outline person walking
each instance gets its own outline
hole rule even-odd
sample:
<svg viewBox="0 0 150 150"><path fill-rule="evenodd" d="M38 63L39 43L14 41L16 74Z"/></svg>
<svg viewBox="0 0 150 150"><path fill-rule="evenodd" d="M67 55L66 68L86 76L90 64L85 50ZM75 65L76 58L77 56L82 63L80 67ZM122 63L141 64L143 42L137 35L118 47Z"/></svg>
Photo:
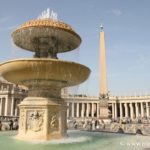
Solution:
<svg viewBox="0 0 150 150"><path fill-rule="evenodd" d="M13 129L16 130L18 129L18 120L16 118L13 123Z"/></svg>
<svg viewBox="0 0 150 150"><path fill-rule="evenodd" d="M13 121L11 119L9 125L10 126L10 130L13 130Z"/></svg>
<svg viewBox="0 0 150 150"><path fill-rule="evenodd" d="M0 120L0 132L2 129L2 122Z"/></svg>

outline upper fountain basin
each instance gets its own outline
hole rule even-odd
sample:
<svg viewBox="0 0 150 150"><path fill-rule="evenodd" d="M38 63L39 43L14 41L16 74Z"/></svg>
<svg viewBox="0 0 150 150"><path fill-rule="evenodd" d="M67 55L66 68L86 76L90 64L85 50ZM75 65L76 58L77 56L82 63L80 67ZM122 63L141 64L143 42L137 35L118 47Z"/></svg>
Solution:
<svg viewBox="0 0 150 150"><path fill-rule="evenodd" d="M88 77L90 73L90 69L83 65L73 62L64 61L55 59L45 58L33 58L31 59L19 59L13 60L0 64L0 75L5 79L10 82L17 84L24 85L28 87L29 86L36 82L41 81L42 85L45 86L53 86L62 88L63 87L72 86L77 85L85 81Z"/></svg>
<svg viewBox="0 0 150 150"><path fill-rule="evenodd" d="M12 33L12 37L15 44L20 47L27 50L32 51L47 51L47 50L51 51L55 51L58 53L68 51L70 51L76 48L80 45L81 41L81 39L79 35L67 24L56 20L50 19L35 19L37 20L32 20L28 21L22 25Z"/></svg>

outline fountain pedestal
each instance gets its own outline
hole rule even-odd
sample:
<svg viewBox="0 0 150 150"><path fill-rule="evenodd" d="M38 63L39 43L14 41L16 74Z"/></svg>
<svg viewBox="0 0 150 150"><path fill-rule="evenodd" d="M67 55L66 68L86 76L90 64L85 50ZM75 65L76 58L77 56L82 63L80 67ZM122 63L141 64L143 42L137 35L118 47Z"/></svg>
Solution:
<svg viewBox="0 0 150 150"><path fill-rule="evenodd" d="M63 99L46 98L38 97L28 97L24 99L24 101L19 105L20 111L19 131L19 133L17 137L19 139L28 140L32 140L34 139L39 140L43 140L58 139L63 137L66 136L66 112L67 108L65 103Z"/></svg>

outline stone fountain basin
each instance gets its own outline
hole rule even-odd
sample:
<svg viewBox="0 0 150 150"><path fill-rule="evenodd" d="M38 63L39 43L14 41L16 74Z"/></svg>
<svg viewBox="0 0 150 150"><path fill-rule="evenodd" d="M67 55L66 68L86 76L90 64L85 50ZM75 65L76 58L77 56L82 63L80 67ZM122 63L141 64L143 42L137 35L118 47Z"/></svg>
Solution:
<svg viewBox="0 0 150 150"><path fill-rule="evenodd" d="M88 78L90 73L90 69L87 67L83 65L74 62L70 62L61 60L46 58L33 58L31 59L28 58L24 59L19 59L13 60L0 64L0 75L5 79L8 81L13 83L27 86L27 87L33 84L38 82L44 86L49 86L60 87L60 88L64 87L77 85L83 82Z"/></svg>
<svg viewBox="0 0 150 150"><path fill-rule="evenodd" d="M47 51L47 50L51 51L55 51L59 53L67 51L70 51L76 48L80 45L81 41L81 39L79 35L67 24L59 21L55 21L51 19L35 19L37 20L32 20L28 21L22 25L15 31L12 33L12 37L15 44L20 47L27 50L32 51L36 51L37 49L41 51Z"/></svg>

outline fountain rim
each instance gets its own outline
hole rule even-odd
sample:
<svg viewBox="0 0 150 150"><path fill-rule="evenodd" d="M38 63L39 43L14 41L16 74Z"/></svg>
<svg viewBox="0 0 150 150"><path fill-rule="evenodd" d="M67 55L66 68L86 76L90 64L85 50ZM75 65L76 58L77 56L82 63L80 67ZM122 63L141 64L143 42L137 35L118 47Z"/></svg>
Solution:
<svg viewBox="0 0 150 150"><path fill-rule="evenodd" d="M65 23L60 21L56 21L52 19L33 19L31 20L30 20L26 22L20 26L14 31L11 33L11 37L13 38L13 34L14 34L22 30L22 29L26 29L30 27L36 27L41 28L45 27L49 28L60 29L68 32L74 35L78 38L79 38L81 44L82 40L81 38L71 27L71 26ZM54 23L58 23L54 26L49 24L48 25L46 21L52 22ZM30 24L30 22L38 22L42 24L31 24ZM41 23L45 21L45 24L43 24ZM60 25L62 24L63 26Z"/></svg>
<svg viewBox="0 0 150 150"><path fill-rule="evenodd" d="M19 59L14 59L0 63L0 67L5 64L17 61L47 61L58 62L72 64L79 65L86 68L91 72L91 69L84 65L73 61L68 61L59 59L49 58L17 58Z"/></svg>
<svg viewBox="0 0 150 150"><path fill-rule="evenodd" d="M49 70L46 70L46 79L50 79L49 81L53 81L58 80L63 81L68 81L64 85L59 86L62 87L74 86L84 82L89 76L91 72L90 68L87 67L87 66L74 62L67 61L54 59L48 58L19 58L21 59L16 59L5 62L0 64L0 75L6 80L13 83L27 86L26 85L20 82L35 80L44 81L45 79L44 77L43 79L43 75L42 71L37 77L33 71L33 73L30 72L33 70L24 69L28 71L27 72L32 73L29 75L30 76L23 75L24 73L19 74L17 80L16 76L12 75L10 76L9 74L7 77L7 74L13 71L14 72L16 72L21 69L21 70L24 68L31 68L29 67L31 63L39 64L39 68L44 67L48 65L51 66L50 64L52 64L52 66L57 65L55 66L60 66L61 70L59 71L56 69L53 71L52 70L52 74L48 74ZM64 69L68 68L73 76L70 77L69 73L67 76L61 76L58 74L55 78L53 74L57 72L61 73L63 68ZM84 72L81 76L79 73L78 77L80 77L77 79L74 74L74 71L75 67L79 67L79 70ZM49 82L51 83L53 82Z"/></svg>

